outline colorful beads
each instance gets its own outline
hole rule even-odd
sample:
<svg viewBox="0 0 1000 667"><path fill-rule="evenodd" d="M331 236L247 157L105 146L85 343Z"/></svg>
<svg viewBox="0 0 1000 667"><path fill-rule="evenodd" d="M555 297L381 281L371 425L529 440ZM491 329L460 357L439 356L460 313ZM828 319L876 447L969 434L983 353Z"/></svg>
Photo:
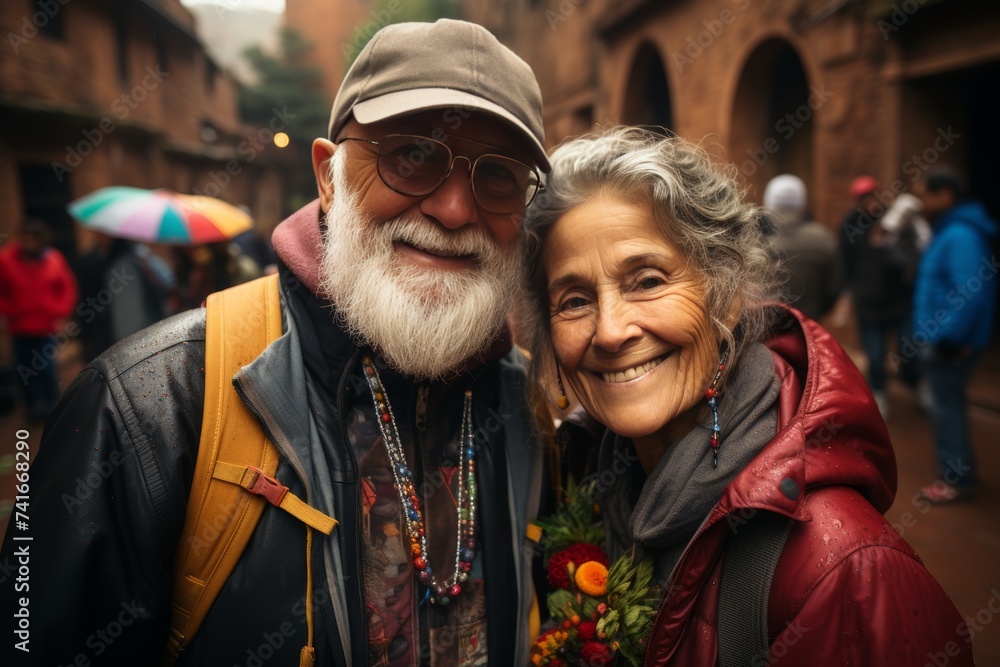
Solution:
<svg viewBox="0 0 1000 667"><path fill-rule="evenodd" d="M372 394L379 426L390 461L395 487L399 496L410 544L413 565L418 581L427 588L423 599L440 606L446 606L463 591L462 584L468 581L475 553L475 523L477 486L475 476L475 449L471 417L472 390L465 390L462 427L460 437L460 456L456 500L458 505L454 570L450 583L438 581L434 576L429 563L425 527L419 498L416 492L412 473L406 463L405 455L389 401L377 371L369 356L364 356L362 361Z"/></svg>
<svg viewBox="0 0 1000 667"><path fill-rule="evenodd" d="M717 407L718 385L725 367L728 356L728 346L723 354L717 371L710 386L705 393L708 405L711 410L713 420L712 429L712 433L710 437L710 444L713 454L713 467L717 467L720 427Z"/></svg>

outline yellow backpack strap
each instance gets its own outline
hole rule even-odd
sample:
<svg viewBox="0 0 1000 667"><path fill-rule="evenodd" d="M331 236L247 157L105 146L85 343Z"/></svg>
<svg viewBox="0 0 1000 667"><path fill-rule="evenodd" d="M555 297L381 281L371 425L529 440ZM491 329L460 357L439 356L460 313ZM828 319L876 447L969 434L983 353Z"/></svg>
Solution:
<svg viewBox="0 0 1000 667"><path fill-rule="evenodd" d="M245 549L268 502L296 516L309 526L329 535L337 521L306 505L273 477L279 462L278 452L267 439L258 422L242 402L231 383L238 370L252 361L282 333L278 275L269 276L208 296L206 307L205 394L201 439L175 564L172 626L163 665L172 664L194 636Z"/></svg>

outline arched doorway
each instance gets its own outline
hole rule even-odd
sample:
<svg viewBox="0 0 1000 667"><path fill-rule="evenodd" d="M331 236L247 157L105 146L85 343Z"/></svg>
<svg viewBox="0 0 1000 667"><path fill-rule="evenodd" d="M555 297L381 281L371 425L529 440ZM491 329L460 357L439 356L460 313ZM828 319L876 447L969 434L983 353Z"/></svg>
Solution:
<svg viewBox="0 0 1000 667"><path fill-rule="evenodd" d="M639 47L634 60L625 95L622 122L626 124L659 127L673 131L672 108L665 67L659 53L653 44L646 42Z"/></svg>
<svg viewBox="0 0 1000 667"><path fill-rule="evenodd" d="M737 87L732 114L730 154L751 189L751 196L759 202L767 182L776 175L789 173L799 176L812 189L812 152L816 113L825 101L811 93L808 80L800 58L792 46L782 39L772 38L761 43L748 58Z"/></svg>

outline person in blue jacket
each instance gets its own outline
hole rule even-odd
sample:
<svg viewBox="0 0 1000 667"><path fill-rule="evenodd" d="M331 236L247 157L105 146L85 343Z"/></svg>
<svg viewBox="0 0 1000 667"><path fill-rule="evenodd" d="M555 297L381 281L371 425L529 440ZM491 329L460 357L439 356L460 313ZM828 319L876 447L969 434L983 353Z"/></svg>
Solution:
<svg viewBox="0 0 1000 667"><path fill-rule="evenodd" d="M933 238L918 266L914 299L914 341L921 345L919 356L933 395L932 421L940 478L921 490L921 495L931 503L947 503L966 498L972 494L976 480L975 465L966 413L966 388L979 354L990 342L995 310L998 264L992 247L998 226L980 203L964 199L964 183L956 171L949 166L936 166L926 170L914 191L922 201L925 215L932 223Z"/></svg>

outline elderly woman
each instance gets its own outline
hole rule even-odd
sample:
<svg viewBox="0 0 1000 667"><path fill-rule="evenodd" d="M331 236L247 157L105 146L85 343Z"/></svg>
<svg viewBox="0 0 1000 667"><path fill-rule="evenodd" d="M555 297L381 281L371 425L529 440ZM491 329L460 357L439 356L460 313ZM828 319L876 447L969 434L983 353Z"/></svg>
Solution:
<svg viewBox="0 0 1000 667"><path fill-rule="evenodd" d="M939 657L950 665L972 665L970 634L948 596L883 516L895 494L896 470L888 434L863 379L830 334L798 312L774 302L776 282L754 206L742 202L741 190L728 172L713 165L704 151L683 141L625 127L571 141L554 151L549 182L529 213L528 256L534 379L543 383L556 363L558 392L567 386L592 417L607 428L599 458L604 530L612 559L634 546L653 560L664 591L646 647L646 664L691 666L725 664L922 665ZM622 474L621 460L636 462Z"/></svg>

